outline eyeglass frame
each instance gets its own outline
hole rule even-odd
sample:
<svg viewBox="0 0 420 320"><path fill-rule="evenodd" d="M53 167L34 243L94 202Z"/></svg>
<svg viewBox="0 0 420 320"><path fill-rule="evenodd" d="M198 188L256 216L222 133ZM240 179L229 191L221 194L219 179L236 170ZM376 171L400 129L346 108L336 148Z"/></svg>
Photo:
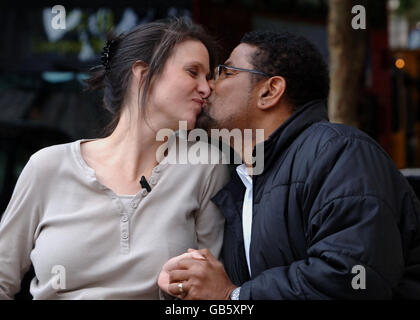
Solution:
<svg viewBox="0 0 420 320"><path fill-rule="evenodd" d="M251 73L260 75L268 77L272 77L275 75L271 75L261 71L249 69L234 67L221 64L217 66L215 75L214 80L216 82L218 82L220 76L220 72L219 69L222 68L238 71L250 72Z"/></svg>

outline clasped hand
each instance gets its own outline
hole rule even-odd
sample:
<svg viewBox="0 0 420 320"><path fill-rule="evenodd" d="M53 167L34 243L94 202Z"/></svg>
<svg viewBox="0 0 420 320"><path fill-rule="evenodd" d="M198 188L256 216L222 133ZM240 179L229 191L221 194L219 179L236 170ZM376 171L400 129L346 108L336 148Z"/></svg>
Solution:
<svg viewBox="0 0 420 320"><path fill-rule="evenodd" d="M191 300L228 300L230 294L236 287L230 280L226 273L222 263L213 256L208 249L194 250L196 249L188 249L188 252L168 260L163 267L158 280L158 284L161 289L167 293L180 299Z"/></svg>

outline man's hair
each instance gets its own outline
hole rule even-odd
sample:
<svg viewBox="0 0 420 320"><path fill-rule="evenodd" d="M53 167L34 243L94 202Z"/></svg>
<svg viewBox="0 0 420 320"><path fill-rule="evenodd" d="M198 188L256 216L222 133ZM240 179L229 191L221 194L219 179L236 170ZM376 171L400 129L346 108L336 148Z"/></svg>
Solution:
<svg viewBox="0 0 420 320"><path fill-rule="evenodd" d="M322 56L315 46L304 37L285 32L257 31L253 31L245 34L240 42L258 47L250 62L258 70L273 75L282 76L286 81L286 89L285 96L288 102L292 105L292 109L296 110L304 104L312 100L319 99L327 99L329 90L329 75L327 66ZM254 75L258 81L262 78L258 75Z"/></svg>

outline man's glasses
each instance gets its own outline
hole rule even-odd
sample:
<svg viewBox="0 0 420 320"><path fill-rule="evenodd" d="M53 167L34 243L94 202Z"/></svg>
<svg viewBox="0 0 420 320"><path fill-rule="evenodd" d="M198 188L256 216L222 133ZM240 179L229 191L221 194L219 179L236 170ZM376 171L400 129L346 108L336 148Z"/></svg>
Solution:
<svg viewBox="0 0 420 320"><path fill-rule="evenodd" d="M220 79L224 79L225 77L229 75L227 71L229 70L240 71L248 72L260 75L267 77L272 77L275 75L271 75L260 71L248 69L234 67L230 66L222 65L218 65L216 69L215 77L214 81L216 82Z"/></svg>

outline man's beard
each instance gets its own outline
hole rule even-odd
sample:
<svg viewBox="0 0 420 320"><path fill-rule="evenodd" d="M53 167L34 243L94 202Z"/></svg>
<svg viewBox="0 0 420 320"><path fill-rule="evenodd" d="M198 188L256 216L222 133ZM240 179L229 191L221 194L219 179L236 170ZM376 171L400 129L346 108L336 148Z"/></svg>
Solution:
<svg viewBox="0 0 420 320"><path fill-rule="evenodd" d="M208 131L211 129L215 128L219 128L219 125L217 120L213 118L203 109L202 110L198 116L197 115L196 124L196 128L204 129L204 130Z"/></svg>

